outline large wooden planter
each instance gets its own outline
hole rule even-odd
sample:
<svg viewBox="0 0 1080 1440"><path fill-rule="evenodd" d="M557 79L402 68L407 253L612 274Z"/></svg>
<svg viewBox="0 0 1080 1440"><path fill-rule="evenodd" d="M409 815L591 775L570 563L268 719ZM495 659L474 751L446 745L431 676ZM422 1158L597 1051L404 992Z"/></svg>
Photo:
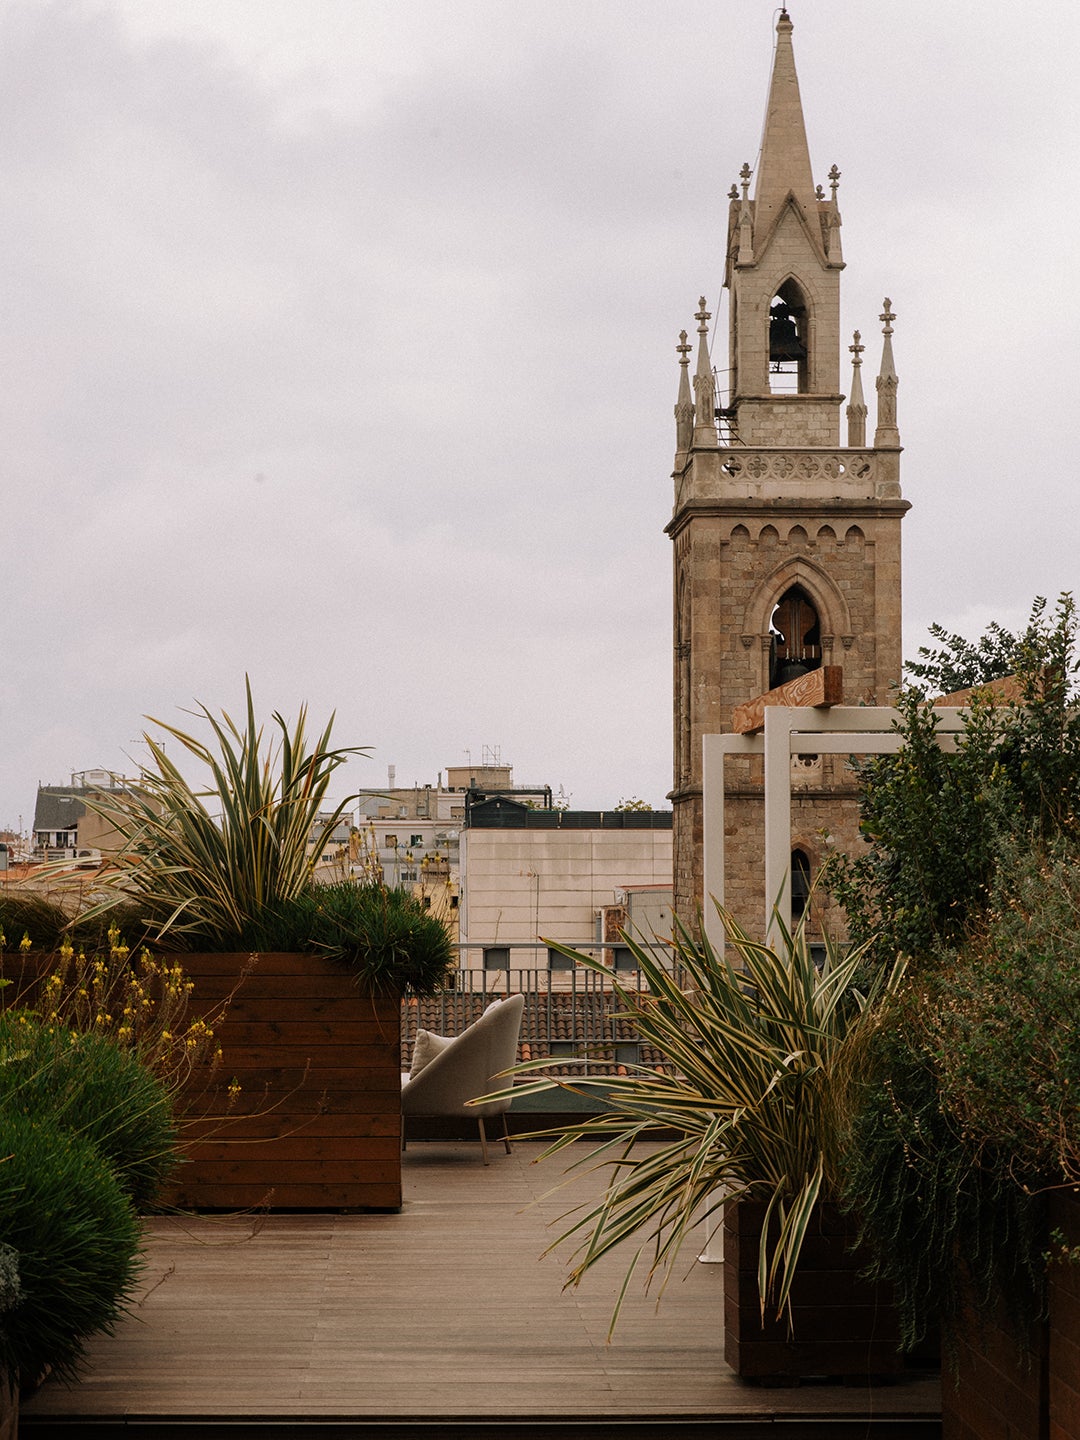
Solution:
<svg viewBox="0 0 1080 1440"><path fill-rule="evenodd" d="M1080 1261L1057 1261L1049 1267L1048 1318L1021 1336L998 1301L988 1312L971 1305L950 1335L957 1365L953 1374L946 1365L942 1379L942 1440L1080 1440ZM1065 1248L1080 1248L1080 1196L1057 1193L1049 1199L1049 1230L1061 1232Z"/></svg>
<svg viewBox="0 0 1080 1440"><path fill-rule="evenodd" d="M190 1097L192 1112L181 1131L185 1161L167 1199L173 1204L196 1209L259 1207L314 1210L353 1208L396 1209L401 1206L400 1109L400 1000L362 995L346 967L312 954L196 954L178 957L193 983L192 1014L209 1014L230 996L227 1017L214 1031L223 1051L223 1062L208 1084L197 1076ZM228 1092L235 1081L241 1086L234 1100Z"/></svg>
<svg viewBox="0 0 1080 1440"><path fill-rule="evenodd" d="M0 1440L17 1440L19 1425L19 1392L15 1387L0 1378Z"/></svg>
<svg viewBox="0 0 1080 1440"><path fill-rule="evenodd" d="M810 1224L792 1291L793 1329L783 1320L761 1323L757 1273L761 1230L766 1208L763 1203L741 1200L727 1203L724 1217L725 1359L741 1378L765 1383L824 1376L848 1378L887 1375L904 1367L896 1346L899 1334L896 1313L885 1291L858 1275L868 1261L864 1253L851 1250L852 1222L833 1205L819 1206Z"/></svg>

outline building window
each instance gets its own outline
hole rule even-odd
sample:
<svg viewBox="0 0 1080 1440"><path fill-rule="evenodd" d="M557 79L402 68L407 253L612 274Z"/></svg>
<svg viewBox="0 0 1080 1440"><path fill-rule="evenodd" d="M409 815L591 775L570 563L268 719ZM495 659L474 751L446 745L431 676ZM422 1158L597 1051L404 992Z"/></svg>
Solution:
<svg viewBox="0 0 1080 1440"><path fill-rule="evenodd" d="M807 909L811 887L811 865L809 857L804 850L797 848L791 851L791 910L792 922L796 924L801 920Z"/></svg>
<svg viewBox="0 0 1080 1440"><path fill-rule="evenodd" d="M398 844L398 839L396 834L387 834L384 839L384 843L387 848L397 848Z"/></svg>

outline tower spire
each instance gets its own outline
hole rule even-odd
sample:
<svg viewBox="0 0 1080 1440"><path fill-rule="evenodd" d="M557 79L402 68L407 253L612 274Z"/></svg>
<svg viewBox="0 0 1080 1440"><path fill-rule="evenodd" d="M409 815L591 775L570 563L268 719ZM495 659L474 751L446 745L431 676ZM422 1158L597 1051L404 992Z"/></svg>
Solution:
<svg viewBox="0 0 1080 1440"><path fill-rule="evenodd" d="M848 425L848 448L862 448L865 444L866 419L868 411L864 399L861 377L862 353L866 347L861 343L861 333L856 329L853 334L853 344L848 347L852 357L852 376L850 400L846 410Z"/></svg>
<svg viewBox="0 0 1080 1440"><path fill-rule="evenodd" d="M674 411L677 435L676 444L677 460L684 455L691 445L693 433L694 411L688 371L691 346L688 341L686 330L682 330L676 350L679 355L680 376L677 399Z"/></svg>
<svg viewBox="0 0 1080 1440"><path fill-rule="evenodd" d="M699 300L699 309L695 316L698 321L698 348L696 372L694 377L695 407L695 422L693 430L693 441L696 446L717 446L717 436L715 417L715 388L708 348L708 321L712 314L706 310L706 301L703 295Z"/></svg>
<svg viewBox="0 0 1080 1440"><path fill-rule="evenodd" d="M883 345L880 371L876 383L878 398L876 431L874 444L876 448L899 447L900 441L897 423L897 390L899 382L894 363L891 338L893 333L892 321L897 317L891 309L891 299L885 297L883 313L879 317L883 324Z"/></svg>
<svg viewBox="0 0 1080 1440"><path fill-rule="evenodd" d="M816 196L792 43L793 24L784 8L777 23L777 36L755 193L755 230L757 236L765 235L791 192L806 217Z"/></svg>

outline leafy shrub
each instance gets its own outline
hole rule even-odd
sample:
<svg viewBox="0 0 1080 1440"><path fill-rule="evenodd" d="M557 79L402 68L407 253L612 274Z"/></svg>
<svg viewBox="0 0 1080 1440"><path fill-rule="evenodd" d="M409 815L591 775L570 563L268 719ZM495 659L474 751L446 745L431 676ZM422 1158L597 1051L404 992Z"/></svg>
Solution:
<svg viewBox="0 0 1080 1440"><path fill-rule="evenodd" d="M958 1315L967 1281L973 1280L981 1303L994 1291L1006 1293L1014 1313L1030 1316L1040 1307L1041 1204L1012 1176L1008 1149L970 1144L943 1100L940 1072L928 1041L927 1020L943 1001L940 984L920 974L895 1002L876 1011L845 1049L837 1069L837 1110L842 1112L845 1100L851 1107L842 1141L841 1198L853 1209L874 1260L873 1273L890 1284L900 1319L902 1348L914 1348L937 1322Z"/></svg>
<svg viewBox="0 0 1080 1440"><path fill-rule="evenodd" d="M1002 1153L1010 1175L1027 1188L1080 1183L1080 866L1073 857L1013 849L1004 858L990 921L936 977L937 1004L922 1016L921 1033L939 1079L942 1107L975 1156Z"/></svg>
<svg viewBox="0 0 1080 1440"><path fill-rule="evenodd" d="M59 944L70 918L60 906L42 894L5 889L0 895L0 934L4 937L0 945L0 951L15 951L26 935L34 949L54 950Z"/></svg>
<svg viewBox="0 0 1080 1440"><path fill-rule="evenodd" d="M13 1111L5 1105L0 1111L0 1245L10 1246L18 1256L20 1294L13 1307L0 1317L0 1371L15 1385L33 1386L49 1367L62 1378L73 1378L88 1335L112 1329L138 1277L139 1222L129 1199L94 1144L43 1120Z"/></svg>
<svg viewBox="0 0 1080 1440"><path fill-rule="evenodd" d="M0 1108L6 1114L43 1119L67 1133L95 1145L137 1208L150 1204L175 1163L175 1130L168 1096L161 1083L131 1054L122 1050L103 1035L80 1034L21 1012L0 1013Z"/></svg>
<svg viewBox="0 0 1080 1440"><path fill-rule="evenodd" d="M1036 600L1027 629L1014 637L994 626L985 645L971 645L936 628L942 650L921 650L922 662L908 668L923 682L902 692L897 701L905 746L898 754L855 763L861 785L860 827L871 848L858 858L839 858L830 872L828 885L844 909L853 941L870 940L877 962L890 965L898 953L917 961L941 945L959 945L985 917L1007 843L1080 846L1080 711L1074 706L1078 616L1072 596L1065 594L1048 617L1044 600ZM926 693L955 688L955 680L977 684L999 677L1004 664L1012 665L1021 699L1003 702L988 691L974 697L955 755L944 752L936 742L937 715Z"/></svg>
<svg viewBox="0 0 1080 1440"><path fill-rule="evenodd" d="M297 949L319 952L350 967L361 985L373 992L399 992L408 986L420 994L429 994L439 987L456 958L445 925L409 893L377 883L360 884L346 880L327 885L311 886L249 928L242 937L244 949Z"/></svg>

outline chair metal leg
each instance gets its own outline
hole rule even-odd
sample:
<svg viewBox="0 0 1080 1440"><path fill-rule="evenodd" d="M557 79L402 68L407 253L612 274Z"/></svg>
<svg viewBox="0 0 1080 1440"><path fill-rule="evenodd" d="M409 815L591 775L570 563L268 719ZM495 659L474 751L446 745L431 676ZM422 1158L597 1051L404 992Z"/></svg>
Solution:
<svg viewBox="0 0 1080 1440"><path fill-rule="evenodd" d="M478 1117L479 1128L482 1150L483 1162L486 1167L490 1163L488 1153L486 1133L484 1121L482 1117Z"/></svg>
<svg viewBox="0 0 1080 1440"><path fill-rule="evenodd" d="M503 1142L508 1155L512 1153L511 1140L507 1122L506 1113L504 1111L502 1116L503 1138Z"/></svg>

